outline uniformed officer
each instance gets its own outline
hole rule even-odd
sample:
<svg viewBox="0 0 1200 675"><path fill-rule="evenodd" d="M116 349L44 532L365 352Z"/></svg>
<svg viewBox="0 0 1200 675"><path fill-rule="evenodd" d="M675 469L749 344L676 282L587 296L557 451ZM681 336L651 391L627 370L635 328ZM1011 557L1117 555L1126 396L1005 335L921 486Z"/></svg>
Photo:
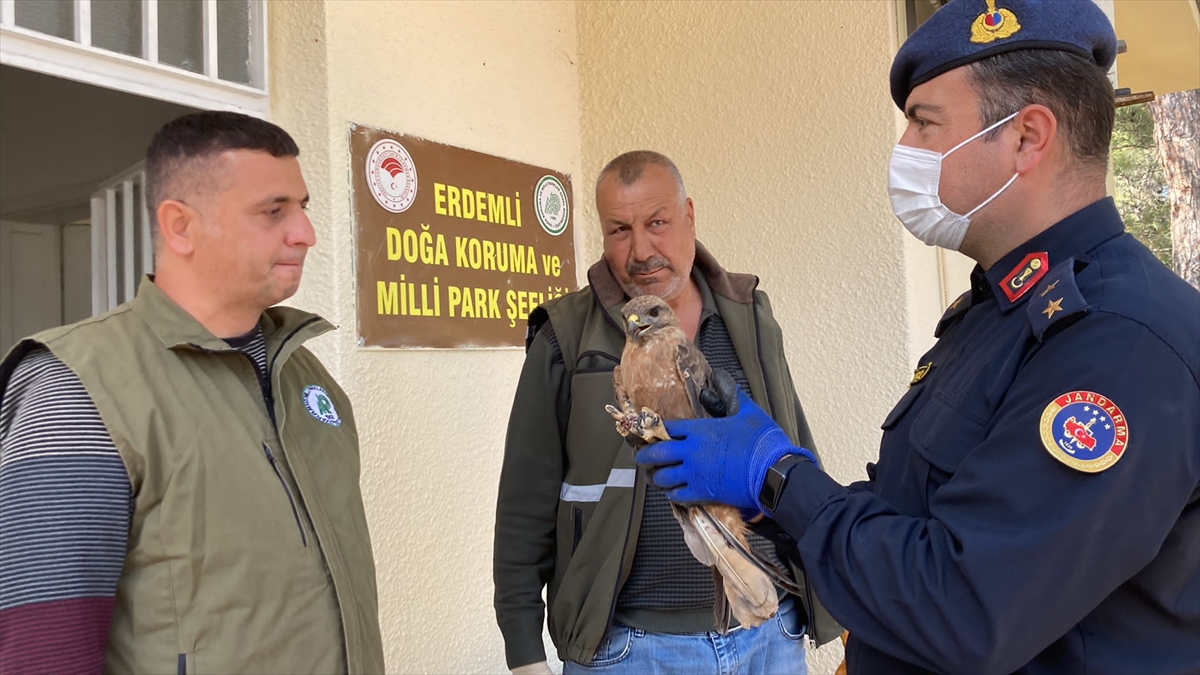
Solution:
<svg viewBox="0 0 1200 675"><path fill-rule="evenodd" d="M850 632L847 665L854 672L1061 673L1200 672L1200 296L1127 233L1104 184L1115 100L1106 73L1117 51L1112 26L1091 0L954 0L932 16L901 48L890 71L892 96L909 123L891 158L889 191L898 219L923 242L961 251L977 261L970 289L952 304L936 328L937 345L921 358L908 391L886 418L879 460L868 468L868 480L844 488L822 472L747 398L733 418L667 423L674 440L649 446L637 458L676 502L714 501L763 510L790 535L821 600Z"/></svg>

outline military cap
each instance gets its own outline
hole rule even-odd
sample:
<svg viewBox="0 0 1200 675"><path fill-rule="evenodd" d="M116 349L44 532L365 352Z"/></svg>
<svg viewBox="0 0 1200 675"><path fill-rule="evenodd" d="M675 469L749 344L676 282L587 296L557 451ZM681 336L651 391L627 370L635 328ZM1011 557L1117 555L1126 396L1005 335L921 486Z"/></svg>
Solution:
<svg viewBox="0 0 1200 675"><path fill-rule="evenodd" d="M890 76L892 98L902 110L909 94L914 88L952 69L1004 52L1028 49L1045 49L1065 51L1090 60L1107 71L1116 58L1117 42L1113 28L1106 15L1092 0L953 0L936 12L906 40L895 57Z"/></svg>

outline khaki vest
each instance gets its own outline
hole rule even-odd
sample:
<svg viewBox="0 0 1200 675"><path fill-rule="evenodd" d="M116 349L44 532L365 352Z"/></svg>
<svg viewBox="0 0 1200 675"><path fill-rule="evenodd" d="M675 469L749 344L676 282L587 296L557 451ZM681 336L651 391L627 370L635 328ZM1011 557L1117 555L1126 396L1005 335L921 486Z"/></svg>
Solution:
<svg viewBox="0 0 1200 675"><path fill-rule="evenodd" d="M0 367L0 393L20 358L41 343L78 375L97 407L129 473L135 503L124 569L119 583L106 660L106 672L217 673L384 672L373 557L359 486L359 450L350 401L303 342L333 329L321 318L285 307L270 308L262 317L274 404L269 412L251 360L212 335L146 278L135 300L99 317L43 332L18 344Z"/></svg>

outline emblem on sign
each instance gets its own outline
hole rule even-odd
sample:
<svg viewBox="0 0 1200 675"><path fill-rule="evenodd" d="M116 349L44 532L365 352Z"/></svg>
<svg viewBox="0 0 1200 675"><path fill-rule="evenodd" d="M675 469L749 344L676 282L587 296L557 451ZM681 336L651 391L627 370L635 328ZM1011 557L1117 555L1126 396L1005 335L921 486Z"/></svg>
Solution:
<svg viewBox="0 0 1200 675"><path fill-rule="evenodd" d="M535 190L535 211L539 222L545 231L553 236L558 236L565 231L569 217L570 209L566 190L560 181L552 175L546 175L538 181Z"/></svg>
<svg viewBox="0 0 1200 675"><path fill-rule="evenodd" d="M987 11L977 17L971 27L971 33L970 42L984 44L1009 37L1019 31L1021 27L1015 14L1007 9L997 9L995 0L986 0Z"/></svg>
<svg viewBox="0 0 1200 675"><path fill-rule="evenodd" d="M365 167L367 184L371 193L378 204L391 213L401 213L410 208L415 200L418 186L416 169L412 159L407 150L399 143L390 139L384 139L377 142L368 153Z"/></svg>
<svg viewBox="0 0 1200 675"><path fill-rule="evenodd" d="M304 388L303 397L304 404L311 416L320 421L331 426L337 427L341 426L341 420L328 394L321 386L311 385Z"/></svg>
<svg viewBox="0 0 1200 675"><path fill-rule="evenodd" d="M1119 461L1128 445L1129 433L1126 419L1118 406L1105 397L1090 391L1074 391L1058 397L1045 408L1041 419L1040 432L1044 447L1059 461L1080 471L1091 473L1103 471Z"/></svg>

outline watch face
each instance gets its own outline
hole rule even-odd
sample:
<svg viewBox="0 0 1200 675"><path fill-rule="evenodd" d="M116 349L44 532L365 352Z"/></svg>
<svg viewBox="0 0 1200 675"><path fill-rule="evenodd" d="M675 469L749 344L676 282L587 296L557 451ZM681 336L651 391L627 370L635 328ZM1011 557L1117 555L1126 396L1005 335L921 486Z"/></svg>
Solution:
<svg viewBox="0 0 1200 675"><path fill-rule="evenodd" d="M768 471L763 484L759 497L760 504L767 510L772 511L775 509L782 486L786 476L778 471L773 465Z"/></svg>
<svg viewBox="0 0 1200 675"><path fill-rule="evenodd" d="M796 455L788 455L771 466L766 475L759 497L760 504L768 511L774 511L776 507L790 470L799 461L808 461L804 457Z"/></svg>

